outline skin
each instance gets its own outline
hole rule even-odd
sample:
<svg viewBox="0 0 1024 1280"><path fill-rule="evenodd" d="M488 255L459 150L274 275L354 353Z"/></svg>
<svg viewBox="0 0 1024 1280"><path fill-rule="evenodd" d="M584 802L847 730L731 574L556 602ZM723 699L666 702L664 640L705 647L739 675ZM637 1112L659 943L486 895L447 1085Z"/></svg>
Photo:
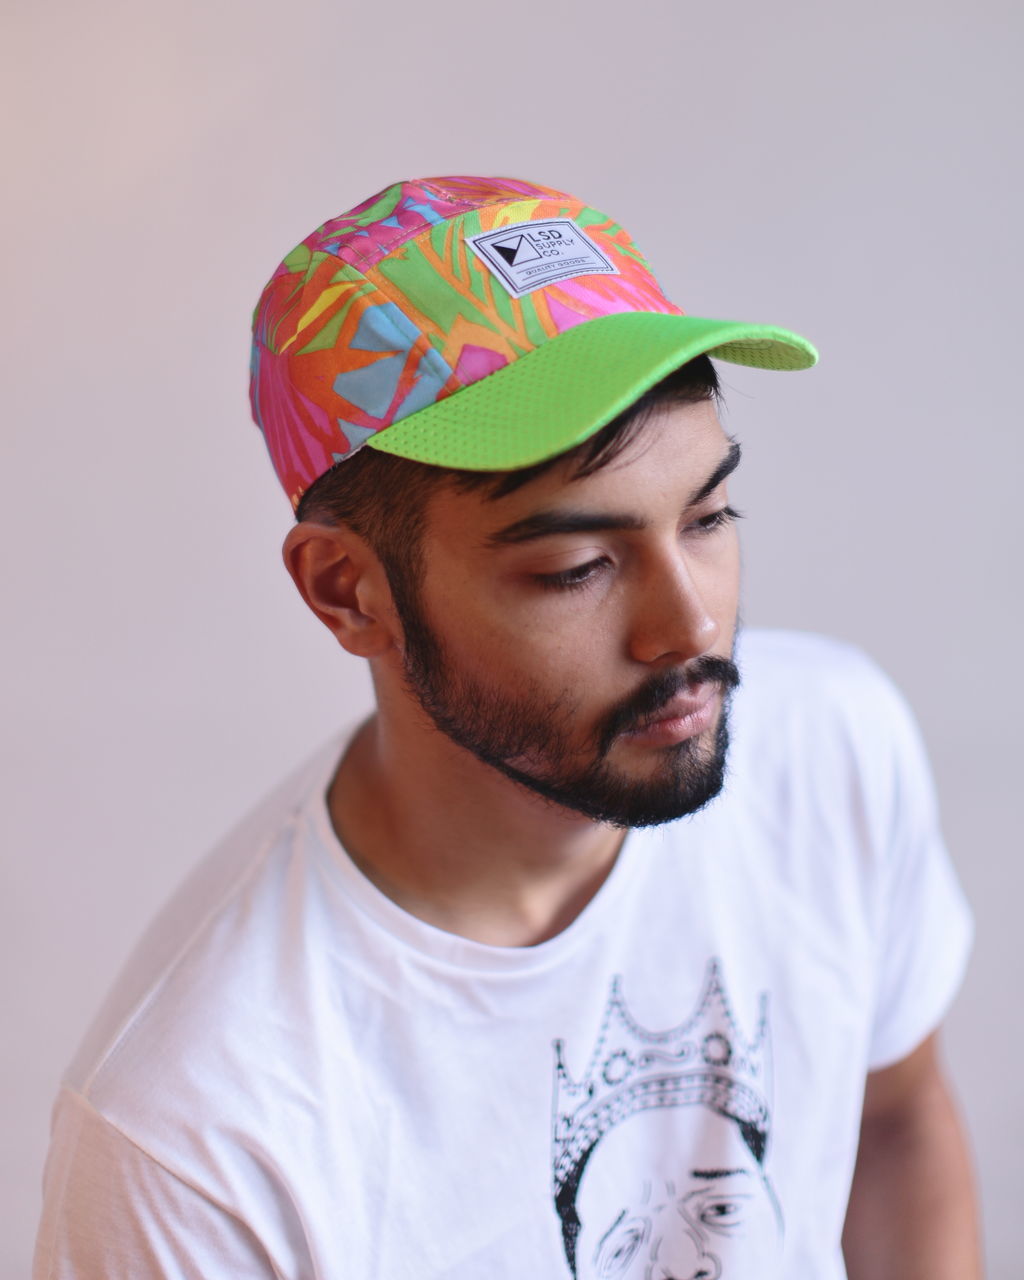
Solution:
<svg viewBox="0 0 1024 1280"><path fill-rule="evenodd" d="M613 710L659 673L682 673L702 655L730 656L735 632L739 584L738 542L733 525L716 517L728 505L725 482L694 507L688 502L720 465L731 447L710 403L670 408L656 417L621 457L592 476L570 481L568 463L500 500L486 503L479 495L440 491L428 507L423 605L430 625L443 642L451 665L473 684L521 693L535 708L558 707L559 757L581 770L593 761L601 726ZM402 907L442 928L495 945L531 945L563 930L601 886L616 858L624 833L531 793L440 733L408 689L403 660L403 635L382 567L370 548L348 529L302 523L288 533L285 561L307 603L347 650L370 661L379 708L343 759L328 800L339 837L365 874ZM644 528L554 535L521 543L493 545L491 535L539 512L568 509L627 516ZM624 780L646 782L664 771L665 746L622 734L610 745L606 762ZM545 586L538 578L594 565L582 587ZM542 773L548 763L542 746L514 761L522 769ZM704 736L710 749L721 711L718 696Z"/></svg>
<svg viewBox="0 0 1024 1280"><path fill-rule="evenodd" d="M596 738L612 712L660 674L683 676L703 655L730 656L738 608L739 552L734 525L712 519L728 504L724 482L696 505L689 500L727 455L729 444L710 403L668 408L655 416L621 458L589 477L572 480L567 466L557 467L512 494L490 504L477 494L437 493L428 510L423 610L451 665L473 685L514 691L537 711L555 707L561 763L584 769L594 761ZM624 832L531 792L439 731L408 684L404 635L382 566L370 547L349 529L303 522L288 532L284 560L304 600L348 652L370 661L378 711L357 734L334 779L327 801L338 836L363 873L400 907L440 928L490 945L529 946L555 936L570 924L602 885L616 859ZM980 1276L975 1209L963 1139L931 1040L901 1063L870 1076L844 1246L851 1280L976 1280ZM494 545L491 534L541 511L568 509L627 515L640 528L561 534L525 543ZM622 734L609 745L606 761L622 779L646 782L664 772L665 744ZM594 565L582 587L543 586L540 578ZM550 763L536 744L514 764L541 774ZM718 696L701 744L710 750L722 709Z"/></svg>
<svg viewBox="0 0 1024 1280"><path fill-rule="evenodd" d="M843 1238L843 1250L850 1280L980 1280L983 1274L976 1199L967 1145L951 1092L943 1073L935 1033L902 1061L868 1075L857 1160Z"/></svg>

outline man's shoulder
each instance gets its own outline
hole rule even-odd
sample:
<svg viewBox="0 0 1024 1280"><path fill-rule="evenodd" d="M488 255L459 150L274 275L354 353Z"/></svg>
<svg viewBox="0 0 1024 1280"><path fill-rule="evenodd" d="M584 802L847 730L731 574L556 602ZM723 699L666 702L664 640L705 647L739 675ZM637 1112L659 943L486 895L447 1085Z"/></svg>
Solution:
<svg viewBox="0 0 1024 1280"><path fill-rule="evenodd" d="M863 903L864 919L874 918L881 887L922 848L939 846L935 816L934 788L921 736L904 697L876 663L856 647L823 637L785 632L748 633L738 657L743 679L730 718L730 752L723 815L734 819L743 835L756 837L759 851L755 863L799 886L799 895L822 911L831 898L835 920L849 920L854 903ZM819 877L824 862L830 867L827 883Z"/></svg>
<svg viewBox="0 0 1024 1280"><path fill-rule="evenodd" d="M818 713L846 708L852 711L865 706L865 699L873 710L883 706L902 709L905 705L903 697L878 664L857 646L834 638L814 633L777 629L747 629L741 635L737 644L737 661L742 675L741 702L780 714L788 707L800 712L810 708Z"/></svg>
<svg viewBox="0 0 1024 1280"><path fill-rule="evenodd" d="M321 857L323 843L313 812L318 795L325 790L342 745L340 738L324 746L262 799L211 852L201 859L144 931L93 1022L64 1078L71 1088L96 1099L126 1074L122 1064L133 1061L136 1077L146 1071L173 1071L179 1047L194 1052L231 1034L231 1025L257 1005L260 985L273 995L273 975L266 971L281 937L281 917L288 900L281 886L317 880L305 864Z"/></svg>
<svg viewBox="0 0 1024 1280"><path fill-rule="evenodd" d="M764 776L773 761L777 770L791 775L849 777L851 768L860 775L874 775L881 786L908 763L913 764L922 754L916 723L904 696L877 663L856 646L821 635L781 630L751 630L744 633L736 649L742 682L736 696L731 724L737 763L742 760L750 773Z"/></svg>
<svg viewBox="0 0 1024 1280"><path fill-rule="evenodd" d="M758 674L767 669L777 672L803 673L844 679L858 677L867 671L878 673L878 667L859 647L847 642L824 634L777 628L744 628L737 639L737 657L742 667Z"/></svg>

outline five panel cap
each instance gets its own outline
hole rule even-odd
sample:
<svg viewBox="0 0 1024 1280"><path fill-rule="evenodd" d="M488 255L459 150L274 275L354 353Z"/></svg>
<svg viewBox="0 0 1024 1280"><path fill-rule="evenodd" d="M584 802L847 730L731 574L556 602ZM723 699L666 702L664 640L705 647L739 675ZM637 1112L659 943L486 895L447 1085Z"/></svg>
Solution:
<svg viewBox="0 0 1024 1280"><path fill-rule="evenodd" d="M527 182L503 178L449 177L399 182L312 232L283 260L261 295L254 318L250 402L278 475L294 506L318 477L365 445L426 464L469 470L504 471L529 466L564 452L592 435L673 370L701 353L739 364L775 369L807 369L818 357L810 342L781 328L689 316L668 300L627 232L614 220L569 195Z"/></svg>

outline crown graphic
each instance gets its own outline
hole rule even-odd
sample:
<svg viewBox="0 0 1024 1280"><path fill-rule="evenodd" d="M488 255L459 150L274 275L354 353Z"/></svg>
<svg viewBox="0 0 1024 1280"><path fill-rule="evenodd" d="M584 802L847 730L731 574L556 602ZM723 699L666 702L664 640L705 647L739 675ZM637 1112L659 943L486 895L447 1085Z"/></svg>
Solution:
<svg viewBox="0 0 1024 1280"><path fill-rule="evenodd" d="M596 1045L583 1078L574 1082L566 1068L561 1040L555 1042L554 1181L556 1200L573 1189L592 1150L610 1129L639 1111L701 1104L735 1121L758 1163L763 1163L770 1130L770 1047L767 1016L767 996L762 993L755 1036L750 1042L743 1037L729 1003L716 958L708 963L703 989L694 1013L687 1021L667 1031L653 1032L636 1023L622 996L619 977L614 977Z"/></svg>

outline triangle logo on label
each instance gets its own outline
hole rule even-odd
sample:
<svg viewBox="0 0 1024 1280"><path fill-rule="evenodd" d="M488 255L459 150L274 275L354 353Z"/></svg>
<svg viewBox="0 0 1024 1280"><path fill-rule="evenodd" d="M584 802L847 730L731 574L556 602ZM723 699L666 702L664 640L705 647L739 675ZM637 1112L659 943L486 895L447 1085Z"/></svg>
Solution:
<svg viewBox="0 0 1024 1280"><path fill-rule="evenodd" d="M490 247L497 251L510 266L540 256L522 234L504 242L492 241Z"/></svg>

